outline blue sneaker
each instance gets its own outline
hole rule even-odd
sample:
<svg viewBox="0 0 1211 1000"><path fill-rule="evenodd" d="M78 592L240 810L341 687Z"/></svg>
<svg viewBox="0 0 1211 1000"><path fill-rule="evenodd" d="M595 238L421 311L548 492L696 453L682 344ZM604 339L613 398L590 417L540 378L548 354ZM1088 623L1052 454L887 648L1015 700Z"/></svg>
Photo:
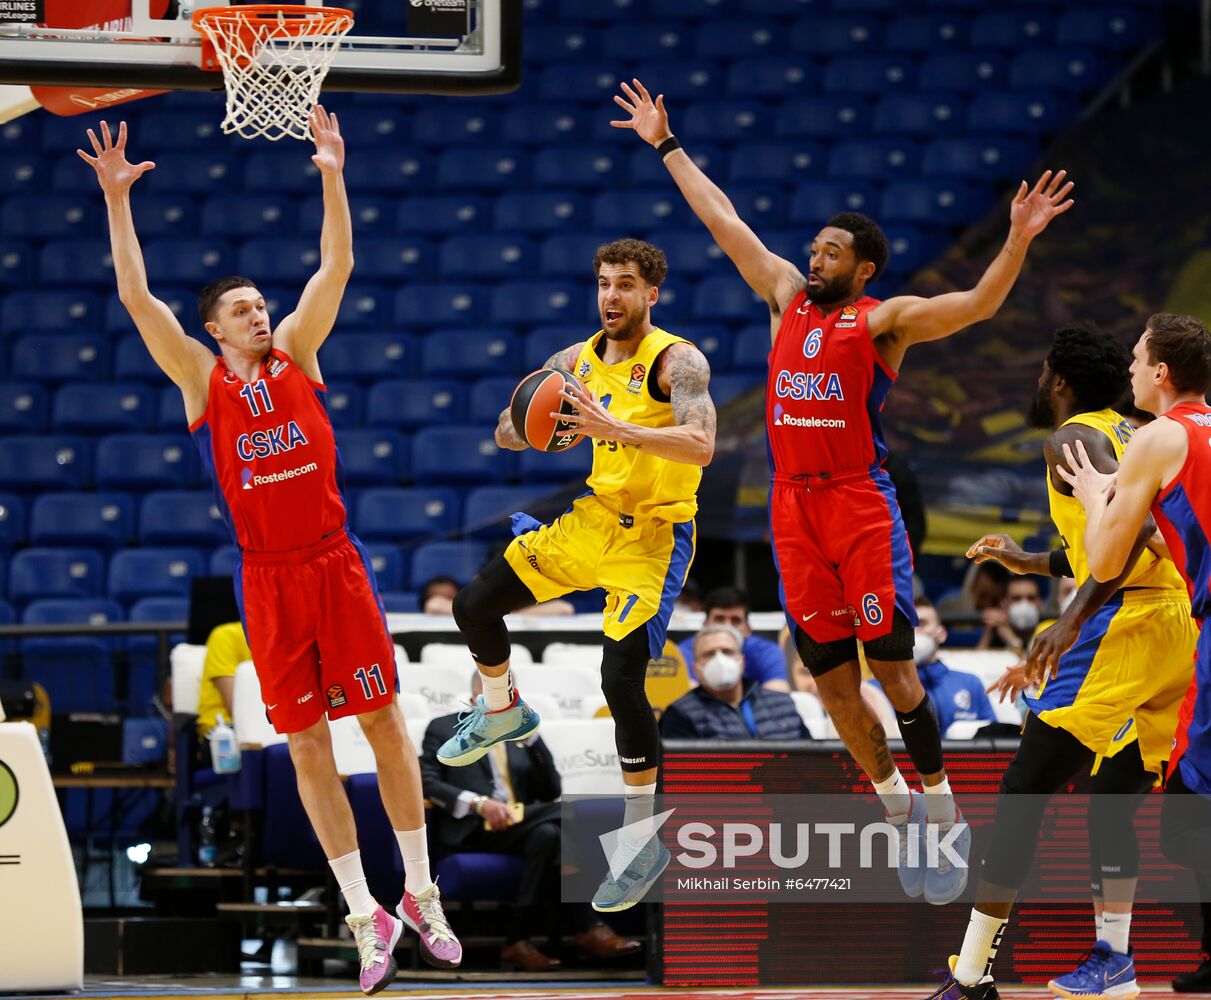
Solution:
<svg viewBox="0 0 1211 1000"><path fill-rule="evenodd" d="M594 896L591 904L593 909L599 912L615 912L631 908L643 899L650 888L663 873L672 859L670 854L658 837L654 835L631 861L616 880L608 872Z"/></svg>
<svg viewBox="0 0 1211 1000"><path fill-rule="evenodd" d="M999 1000L999 994L991 976L986 976L977 984L969 986L960 983L953 977L953 971L958 960L957 954L949 957L949 965L950 973L941 987L931 994L928 1000Z"/></svg>
<svg viewBox="0 0 1211 1000"><path fill-rule="evenodd" d="M1114 953L1106 941L1098 941L1079 966L1073 972L1050 981L1047 985L1055 996L1075 1000L1129 1000L1139 995L1140 991L1136 980L1133 955Z"/></svg>
<svg viewBox="0 0 1211 1000"><path fill-rule="evenodd" d="M897 871L904 892L910 897L915 898L921 895L925 889L927 860L925 834L927 820L924 793L910 791L910 812L903 824L894 824L899 832L898 858Z"/></svg>
<svg viewBox="0 0 1211 1000"><path fill-rule="evenodd" d="M945 905L960 897L967 884L969 870L967 866L971 843L971 832L960 811L956 810L956 820L954 824L937 824L939 844L944 840L953 827L961 825L961 830L950 843L949 848L963 860L963 867L953 865L945 852L938 850L937 867L927 867L925 875L924 894L927 901L934 905Z"/></svg>
<svg viewBox="0 0 1211 1000"><path fill-rule="evenodd" d="M481 759L491 747L501 742L521 740L536 730L541 722L539 717L518 695L508 709L492 712L487 711L484 697L480 695L470 710L462 715L454 734L438 749L437 758L444 764L452 766L464 766Z"/></svg>

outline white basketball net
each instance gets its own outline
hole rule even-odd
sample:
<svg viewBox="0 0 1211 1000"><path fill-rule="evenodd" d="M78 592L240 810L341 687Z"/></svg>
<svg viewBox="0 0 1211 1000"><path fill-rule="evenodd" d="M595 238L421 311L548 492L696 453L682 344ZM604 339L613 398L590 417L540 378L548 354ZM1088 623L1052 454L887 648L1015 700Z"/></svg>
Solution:
<svg viewBox="0 0 1211 1000"><path fill-rule="evenodd" d="M214 46L224 77L227 95L223 132L250 138L263 137L275 141L288 136L302 141L311 138L309 116L320 95L321 86L343 38L353 26L353 17L346 12L337 15L319 8L312 14L291 17L281 11L269 16L253 16L237 8L225 8L224 16L202 18L197 25Z"/></svg>

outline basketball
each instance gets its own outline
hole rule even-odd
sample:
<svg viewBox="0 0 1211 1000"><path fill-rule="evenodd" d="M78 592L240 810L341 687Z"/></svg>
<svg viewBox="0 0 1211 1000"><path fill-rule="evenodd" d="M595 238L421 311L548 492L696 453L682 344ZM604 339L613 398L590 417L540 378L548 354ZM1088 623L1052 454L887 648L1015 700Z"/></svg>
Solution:
<svg viewBox="0 0 1211 1000"><path fill-rule="evenodd" d="M513 425L517 432L533 449L551 452L563 451L579 443L583 436L575 432L569 423L549 416L553 412L573 415L578 412L574 405L560 396L565 386L575 386L583 391L583 385L571 374L563 370L546 368L536 371L527 376L519 383L512 396L510 412Z"/></svg>

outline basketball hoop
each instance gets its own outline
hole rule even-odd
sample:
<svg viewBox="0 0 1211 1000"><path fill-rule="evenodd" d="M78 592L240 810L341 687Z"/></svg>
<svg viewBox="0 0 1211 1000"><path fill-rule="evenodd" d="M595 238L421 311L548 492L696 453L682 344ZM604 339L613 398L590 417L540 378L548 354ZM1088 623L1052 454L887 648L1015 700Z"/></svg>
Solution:
<svg viewBox="0 0 1211 1000"><path fill-rule="evenodd" d="M274 141L288 136L300 140L311 139L309 116L319 98L322 83L346 33L353 27L353 13L348 9L297 5L248 5L244 6L203 8L193 12L193 25L203 36L202 69L223 72L227 96L223 132L249 138L264 137Z"/></svg>

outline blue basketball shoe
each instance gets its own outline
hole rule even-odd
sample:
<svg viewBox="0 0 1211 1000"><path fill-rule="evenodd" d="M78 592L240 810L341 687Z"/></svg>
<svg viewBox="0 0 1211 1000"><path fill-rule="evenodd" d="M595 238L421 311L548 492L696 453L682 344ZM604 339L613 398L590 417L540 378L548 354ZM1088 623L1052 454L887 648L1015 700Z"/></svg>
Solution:
<svg viewBox="0 0 1211 1000"><path fill-rule="evenodd" d="M462 715L454 734L438 749L437 757L442 763L452 766L468 765L480 759L497 743L524 739L538 728L541 719L519 696L515 696L513 704L506 709L492 712L487 710L484 698L480 695L470 710Z"/></svg>
<svg viewBox="0 0 1211 1000"><path fill-rule="evenodd" d="M949 965L950 973L941 987L929 996L928 1000L999 1000L999 994L991 976L986 976L977 984L969 986L960 983L953 977L953 972L958 960L957 954L949 957Z"/></svg>
<svg viewBox="0 0 1211 1000"><path fill-rule="evenodd" d="M922 895L925 888L927 874L926 867L927 862L925 832L927 821L924 793L910 790L910 809L907 819L902 823L893 823L899 834L897 873L903 889L908 896L915 898Z"/></svg>
<svg viewBox="0 0 1211 1000"><path fill-rule="evenodd" d="M639 902L663 873L671 860L671 855L656 834L638 852L616 879L608 872L594 896L591 904L593 909L599 912L615 912L631 908Z"/></svg>
<svg viewBox="0 0 1211 1000"><path fill-rule="evenodd" d="M953 865L946 852L938 850L937 865L926 869L924 885L924 894L927 901L934 905L944 905L955 900L963 893L968 881L968 861L971 844L971 831L957 807L955 824L937 824L938 842L942 842L954 827L960 827L960 831L949 844L949 850L962 859L962 866Z"/></svg>
<svg viewBox="0 0 1211 1000"><path fill-rule="evenodd" d="M1054 995L1069 1000L1131 1000L1140 993L1136 978L1132 953L1120 954L1112 951L1107 942L1099 940L1074 972L1049 981L1048 986Z"/></svg>

